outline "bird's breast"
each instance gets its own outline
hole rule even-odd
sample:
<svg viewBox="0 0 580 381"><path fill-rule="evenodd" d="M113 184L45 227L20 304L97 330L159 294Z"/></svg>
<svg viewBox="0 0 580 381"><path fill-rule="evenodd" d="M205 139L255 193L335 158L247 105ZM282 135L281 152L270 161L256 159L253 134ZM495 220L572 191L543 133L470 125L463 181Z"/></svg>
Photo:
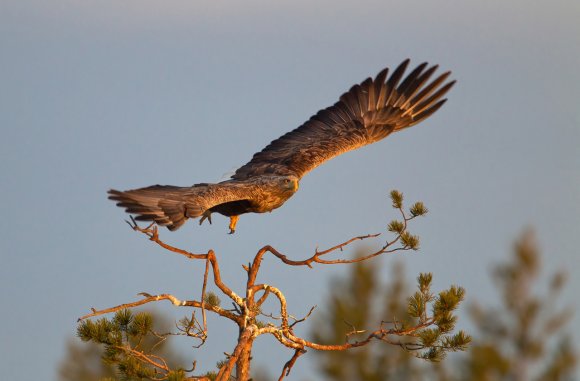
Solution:
<svg viewBox="0 0 580 381"><path fill-rule="evenodd" d="M257 213L262 213L269 212L283 205L292 195L287 193L264 192L253 200L253 211Z"/></svg>

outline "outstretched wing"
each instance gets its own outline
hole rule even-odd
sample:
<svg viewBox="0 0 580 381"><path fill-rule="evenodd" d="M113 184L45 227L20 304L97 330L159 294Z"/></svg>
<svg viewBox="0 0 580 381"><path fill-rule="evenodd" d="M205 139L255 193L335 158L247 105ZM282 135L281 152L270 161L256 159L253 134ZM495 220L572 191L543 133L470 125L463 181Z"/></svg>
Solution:
<svg viewBox="0 0 580 381"><path fill-rule="evenodd" d="M332 106L322 110L301 126L273 141L260 152L256 153L250 161L235 172L232 179L243 179L266 174L302 176L324 162L336 156L382 139L391 133L414 125L430 116L444 104L447 99L441 99L456 81L445 82L451 72L446 72L429 82L437 67L424 63L418 66L401 81L409 62L408 58L396 68L388 78L388 69L382 70L373 81L370 77L341 96L339 101Z"/></svg>

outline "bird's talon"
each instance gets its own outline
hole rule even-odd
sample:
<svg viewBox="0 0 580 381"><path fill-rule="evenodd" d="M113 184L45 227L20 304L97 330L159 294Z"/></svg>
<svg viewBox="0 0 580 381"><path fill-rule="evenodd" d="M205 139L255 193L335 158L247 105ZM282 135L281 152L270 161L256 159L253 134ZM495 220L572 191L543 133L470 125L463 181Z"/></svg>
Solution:
<svg viewBox="0 0 580 381"><path fill-rule="evenodd" d="M211 216L212 212L208 210L206 210L202 215L202 217L199 222L199 226L200 225L207 219L211 226L212 222Z"/></svg>
<svg viewBox="0 0 580 381"><path fill-rule="evenodd" d="M230 222L229 227L230 231L229 234L234 234L235 232L236 225L239 218L239 216L235 215L237 216L230 216Z"/></svg>

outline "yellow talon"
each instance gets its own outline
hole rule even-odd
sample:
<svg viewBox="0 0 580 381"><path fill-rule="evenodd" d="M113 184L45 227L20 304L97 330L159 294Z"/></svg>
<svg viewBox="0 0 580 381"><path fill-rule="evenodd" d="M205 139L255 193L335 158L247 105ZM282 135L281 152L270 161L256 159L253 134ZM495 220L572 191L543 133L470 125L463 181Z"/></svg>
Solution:
<svg viewBox="0 0 580 381"><path fill-rule="evenodd" d="M239 216L237 215L235 216L230 216L230 222L229 227L230 231L229 234L233 234L235 233L235 229L237 222L239 218Z"/></svg>

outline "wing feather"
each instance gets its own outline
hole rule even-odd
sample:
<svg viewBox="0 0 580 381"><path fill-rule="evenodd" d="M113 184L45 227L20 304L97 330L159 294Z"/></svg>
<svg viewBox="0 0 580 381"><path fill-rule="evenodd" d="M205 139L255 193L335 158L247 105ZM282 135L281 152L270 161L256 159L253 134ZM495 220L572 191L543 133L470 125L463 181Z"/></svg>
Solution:
<svg viewBox="0 0 580 381"><path fill-rule="evenodd" d="M251 182L229 181L215 184L198 184L191 187L182 187L163 185L156 185L144 188L125 191L109 190L109 199L117 202L117 206L125 208L126 212L135 215L137 221L154 221L161 226L166 226L171 230L176 230L189 218L196 218L202 215L205 211L221 204L251 200L260 186Z"/></svg>
<svg viewBox="0 0 580 381"><path fill-rule="evenodd" d="M437 69L436 65L429 67L427 63L420 64L405 77L404 75L410 61L406 59L389 75L388 68L383 69L374 79L368 78L359 84L353 86L332 106L320 111L301 126L277 139L272 142L260 152L256 153L250 161L235 172L232 179L241 180L266 174L302 176L324 162L336 156L382 139L391 133L414 125L436 112L446 101L442 98L454 84L455 80L445 83L451 72L443 73L430 82L428 82Z"/></svg>
<svg viewBox="0 0 580 381"><path fill-rule="evenodd" d="M377 103L375 107L378 110L379 106L385 104L386 96L386 92L387 88L384 84L389 71L389 70L390 69L386 68L382 70L382 71L378 73L375 79L375 90L376 90L378 94Z"/></svg>

